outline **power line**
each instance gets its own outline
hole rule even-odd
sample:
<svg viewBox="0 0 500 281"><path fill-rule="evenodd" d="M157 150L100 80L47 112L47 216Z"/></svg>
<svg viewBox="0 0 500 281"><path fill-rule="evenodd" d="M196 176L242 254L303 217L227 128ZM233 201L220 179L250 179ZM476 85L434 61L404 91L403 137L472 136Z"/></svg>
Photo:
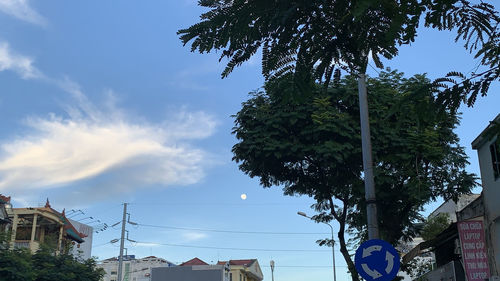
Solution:
<svg viewBox="0 0 500 281"><path fill-rule="evenodd" d="M160 202L162 203L154 202L149 203L145 202L139 202L137 203L128 203L131 205L160 205L164 206L166 205L170 206L174 205L187 206L185 205L206 206L237 206L241 207L250 206L278 206L276 205L283 206L297 206L297 203L280 203L276 202L276 203L271 202L265 203L238 203L216 202L212 203L196 202ZM308 202L304 204L311 204Z"/></svg>
<svg viewBox="0 0 500 281"><path fill-rule="evenodd" d="M214 229L192 228L184 227L164 226L158 225L144 224L138 223L137 225L139 226L159 228L179 230L201 231L208 232L228 233L247 234L254 234L277 235L329 235L329 233L309 232L278 232L256 231L238 231L228 230Z"/></svg>
<svg viewBox="0 0 500 281"><path fill-rule="evenodd" d="M330 268L333 266L331 265L326 266L320 265L276 265L273 267L278 268ZM261 265L261 267L265 267L269 269L270 265ZM343 267L347 268L349 266L336 265L336 267Z"/></svg>
<svg viewBox="0 0 500 281"><path fill-rule="evenodd" d="M96 245L93 245L92 248L100 247L108 244L113 244L111 242L107 242L105 243L100 244Z"/></svg>
<svg viewBox="0 0 500 281"><path fill-rule="evenodd" d="M274 252L331 252L328 250L318 250L296 249L273 249L251 248L242 248L224 247L202 246L187 245L179 244L160 243L152 242L141 241L137 241L137 243L144 244L158 245L165 246L175 247L196 248L208 249L225 250L230 250L247 251L251 251Z"/></svg>

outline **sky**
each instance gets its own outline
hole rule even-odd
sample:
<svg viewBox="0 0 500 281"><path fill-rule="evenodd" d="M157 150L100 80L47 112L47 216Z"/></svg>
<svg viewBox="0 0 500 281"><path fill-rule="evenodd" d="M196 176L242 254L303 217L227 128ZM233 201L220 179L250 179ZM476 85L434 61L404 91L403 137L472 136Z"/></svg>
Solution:
<svg viewBox="0 0 500 281"><path fill-rule="evenodd" d="M129 203L130 220L140 225L127 225L129 238L138 242L126 242L127 253L141 257L153 255L178 263L197 257L213 264L219 260L258 258L266 280L271 280L269 261L275 260L275 280L331 280L331 249L315 245L315 241L329 236L329 227L298 216L297 211L313 214L309 207L314 201L306 197L284 197L279 187L262 189L257 180L243 174L232 160L231 147L237 142L231 132L233 117L250 92L262 86L260 60L257 56L238 68L226 79L219 78L224 66L218 62L218 53L198 55L182 45L175 32L196 23L202 11L193 0L163 1L70 1L0 0L0 193L11 197L14 207L41 206L49 198L53 207L59 210L65 209L74 219L97 226L104 222L111 225L121 220L124 202ZM426 73L432 78L440 77L452 69L467 73L474 70L477 64L462 46L453 42L454 34L421 28L416 43L400 48L400 55L385 65L409 74ZM490 89L488 96L479 98L474 108L463 108L462 122L456 131L471 160L467 170L479 174L477 156L469 144L499 112L500 88L497 82ZM118 243L108 243L120 235L120 225L95 233L92 256L102 259L119 255ZM339 251L335 252L338 280L347 280L346 267ZM426 207L427 214L442 202L435 202ZM244 201L240 194L248 195Z"/></svg>

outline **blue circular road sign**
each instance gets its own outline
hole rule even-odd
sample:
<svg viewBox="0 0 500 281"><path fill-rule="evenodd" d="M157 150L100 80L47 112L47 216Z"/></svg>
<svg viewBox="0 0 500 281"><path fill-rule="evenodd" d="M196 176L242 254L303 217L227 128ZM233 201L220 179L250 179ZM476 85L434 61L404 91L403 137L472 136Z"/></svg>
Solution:
<svg viewBox="0 0 500 281"><path fill-rule="evenodd" d="M396 276L400 267L400 258L398 253L393 246L383 240L374 239L364 242L357 250L355 256L355 266L358 272L365 280L370 281L374 280L379 281L392 281Z"/></svg>

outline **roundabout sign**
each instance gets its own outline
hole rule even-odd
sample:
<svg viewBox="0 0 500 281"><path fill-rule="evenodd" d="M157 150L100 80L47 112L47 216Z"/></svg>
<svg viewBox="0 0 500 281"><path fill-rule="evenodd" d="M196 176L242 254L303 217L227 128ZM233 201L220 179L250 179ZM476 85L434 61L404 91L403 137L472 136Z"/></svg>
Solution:
<svg viewBox="0 0 500 281"><path fill-rule="evenodd" d="M400 258L398 252L386 241L375 239L364 242L357 250L355 256L355 266L358 272L365 280L370 281L374 280L379 281L390 281L395 278L399 270L400 264Z"/></svg>

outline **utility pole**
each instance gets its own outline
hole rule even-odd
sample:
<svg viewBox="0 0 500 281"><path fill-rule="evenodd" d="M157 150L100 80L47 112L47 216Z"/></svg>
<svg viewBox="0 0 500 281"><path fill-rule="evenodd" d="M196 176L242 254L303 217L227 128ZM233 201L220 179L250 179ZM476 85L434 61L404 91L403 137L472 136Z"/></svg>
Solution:
<svg viewBox="0 0 500 281"><path fill-rule="evenodd" d="M270 262L270 266L272 274L272 281L274 281L274 270L275 264L274 260L271 260Z"/></svg>
<svg viewBox="0 0 500 281"><path fill-rule="evenodd" d="M119 265L118 268L118 277L117 281L122 281L122 277L123 259L123 255L124 245L126 226L127 204L127 203L124 203L123 215L122 224L121 236L120 243Z"/></svg>
<svg viewBox="0 0 500 281"><path fill-rule="evenodd" d="M367 209L367 226L369 239L379 239L379 233L377 217L377 211L375 189L373 170L372 150L370 132L368 110L366 83L366 75L361 72L358 76L359 106L360 106L360 119L361 131L362 149L364 173L366 207Z"/></svg>

